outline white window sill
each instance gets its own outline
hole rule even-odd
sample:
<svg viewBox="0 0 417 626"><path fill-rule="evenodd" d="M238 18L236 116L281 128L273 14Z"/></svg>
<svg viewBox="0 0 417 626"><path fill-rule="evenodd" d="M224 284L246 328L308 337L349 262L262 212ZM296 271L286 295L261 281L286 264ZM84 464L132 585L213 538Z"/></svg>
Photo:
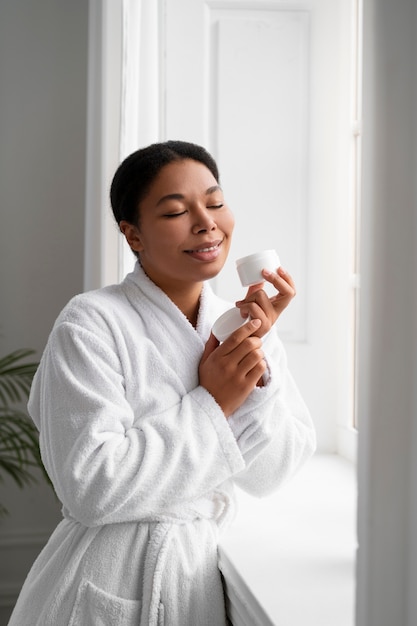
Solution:
<svg viewBox="0 0 417 626"><path fill-rule="evenodd" d="M223 536L220 547L220 568L224 576L230 603L230 615L234 625L269 626L353 626L355 607L356 505L356 471L351 463L336 455L316 455L302 468L298 474L274 495L260 500L239 491L239 510L236 520Z"/></svg>

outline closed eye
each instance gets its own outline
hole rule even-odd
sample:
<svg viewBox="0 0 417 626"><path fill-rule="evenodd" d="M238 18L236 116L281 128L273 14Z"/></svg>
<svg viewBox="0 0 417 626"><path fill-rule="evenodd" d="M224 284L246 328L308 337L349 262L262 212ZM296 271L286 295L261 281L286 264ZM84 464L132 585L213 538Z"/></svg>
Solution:
<svg viewBox="0 0 417 626"><path fill-rule="evenodd" d="M206 208L213 209L219 209L223 207L224 206L222 202L221 204L215 205L211 205Z"/></svg>
<svg viewBox="0 0 417 626"><path fill-rule="evenodd" d="M183 212L173 213L165 214L164 217L167 218L174 218L185 214L187 212L185 211L181 211Z"/></svg>

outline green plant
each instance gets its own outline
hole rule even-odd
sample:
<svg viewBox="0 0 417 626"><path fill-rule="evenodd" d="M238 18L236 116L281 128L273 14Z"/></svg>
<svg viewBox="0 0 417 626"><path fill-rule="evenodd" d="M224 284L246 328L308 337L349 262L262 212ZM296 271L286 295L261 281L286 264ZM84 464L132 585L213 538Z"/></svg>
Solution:
<svg viewBox="0 0 417 626"><path fill-rule="evenodd" d="M12 352L0 359L0 482L4 482L5 476L10 476L17 485L22 488L37 481L33 473L33 468L39 468L47 480L47 476L41 460L37 428L25 412L18 407L21 402L27 400L32 380L38 366L37 362L22 362L28 357L34 354L34 350L23 349ZM7 509L0 503L0 517L8 513Z"/></svg>

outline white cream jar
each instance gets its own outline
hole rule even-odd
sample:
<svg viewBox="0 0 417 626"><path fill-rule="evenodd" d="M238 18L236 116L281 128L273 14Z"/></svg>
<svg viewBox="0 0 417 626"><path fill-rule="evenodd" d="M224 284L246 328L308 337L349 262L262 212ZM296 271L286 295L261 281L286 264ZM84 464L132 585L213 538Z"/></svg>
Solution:
<svg viewBox="0 0 417 626"><path fill-rule="evenodd" d="M248 286L259 283L265 280L262 274L262 270L265 269L275 272L280 265L280 261L278 255L275 250L271 249L246 256L236 260L236 264L237 270L242 286Z"/></svg>

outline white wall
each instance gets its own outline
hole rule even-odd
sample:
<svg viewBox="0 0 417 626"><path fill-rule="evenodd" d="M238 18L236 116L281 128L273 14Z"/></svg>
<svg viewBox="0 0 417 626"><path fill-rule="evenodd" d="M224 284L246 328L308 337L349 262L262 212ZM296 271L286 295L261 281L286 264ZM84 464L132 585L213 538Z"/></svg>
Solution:
<svg viewBox="0 0 417 626"><path fill-rule="evenodd" d="M21 347L36 348L39 357L58 312L70 297L83 289L86 106L88 3L83 0L3 0L0 4L0 348L0 355ZM58 505L47 486L43 485L21 491L9 483L0 486L0 501L10 509L11 517L0 521L0 625L6 624L6 616L30 564L60 516Z"/></svg>

